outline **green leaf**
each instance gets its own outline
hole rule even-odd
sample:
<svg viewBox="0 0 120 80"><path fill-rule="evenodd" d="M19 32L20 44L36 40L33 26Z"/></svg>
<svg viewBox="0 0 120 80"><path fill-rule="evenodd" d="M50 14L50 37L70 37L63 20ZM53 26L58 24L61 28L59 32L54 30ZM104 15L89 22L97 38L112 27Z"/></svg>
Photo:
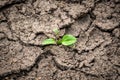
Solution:
<svg viewBox="0 0 120 80"><path fill-rule="evenodd" d="M44 40L42 43L42 45L45 45L56 44L56 41L52 38L51 38Z"/></svg>
<svg viewBox="0 0 120 80"><path fill-rule="evenodd" d="M60 40L57 40L57 44L60 45L62 42L61 38Z"/></svg>
<svg viewBox="0 0 120 80"><path fill-rule="evenodd" d="M52 31L57 35L58 33L59 35L59 30L57 28Z"/></svg>
<svg viewBox="0 0 120 80"><path fill-rule="evenodd" d="M68 35L64 35L62 39L62 44L66 46L69 46L73 44L78 40L72 35L66 34Z"/></svg>

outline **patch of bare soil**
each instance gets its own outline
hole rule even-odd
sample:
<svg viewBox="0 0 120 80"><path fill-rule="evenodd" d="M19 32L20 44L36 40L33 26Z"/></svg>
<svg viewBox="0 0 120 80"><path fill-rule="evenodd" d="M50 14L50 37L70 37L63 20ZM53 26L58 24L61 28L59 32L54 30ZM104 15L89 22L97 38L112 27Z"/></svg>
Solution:
<svg viewBox="0 0 120 80"><path fill-rule="evenodd" d="M0 80L120 80L120 0L1 0L0 3ZM77 42L74 48L62 46L63 45L59 45L41 46L41 42L48 37L54 37L51 31L55 28L59 28L61 32L60 33L61 36L65 34L71 34L77 37Z"/></svg>

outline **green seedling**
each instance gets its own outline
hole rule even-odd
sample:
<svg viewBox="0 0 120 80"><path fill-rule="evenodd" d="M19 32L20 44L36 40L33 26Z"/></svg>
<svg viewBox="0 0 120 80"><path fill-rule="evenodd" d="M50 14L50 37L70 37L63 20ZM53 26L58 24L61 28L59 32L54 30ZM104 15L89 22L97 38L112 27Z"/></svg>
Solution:
<svg viewBox="0 0 120 80"><path fill-rule="evenodd" d="M49 39L44 40L42 44L44 45L55 44L56 44L56 42L53 38L49 38Z"/></svg>
<svg viewBox="0 0 120 80"><path fill-rule="evenodd" d="M74 44L77 40L73 35L67 34L65 35L61 38L59 38L59 30L58 29L54 29L53 31L55 35L55 38L49 38L43 41L42 44L43 45L47 45L56 44L60 45L61 44L66 46L70 46Z"/></svg>
<svg viewBox="0 0 120 80"><path fill-rule="evenodd" d="M59 30L57 28L52 31L56 34L54 35L57 35L59 34Z"/></svg>

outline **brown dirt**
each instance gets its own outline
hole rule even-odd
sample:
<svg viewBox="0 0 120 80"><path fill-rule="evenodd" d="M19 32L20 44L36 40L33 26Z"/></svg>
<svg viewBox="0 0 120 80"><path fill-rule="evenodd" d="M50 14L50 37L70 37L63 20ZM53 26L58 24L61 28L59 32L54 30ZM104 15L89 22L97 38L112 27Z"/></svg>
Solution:
<svg viewBox="0 0 120 80"><path fill-rule="evenodd" d="M1 0L0 3L0 80L120 80L120 0ZM65 34L71 34L77 37L77 42L74 48L62 46L63 45L59 45L41 46L41 42L48 37L54 37L51 31L55 28L59 28L61 32L60 33L61 36Z"/></svg>

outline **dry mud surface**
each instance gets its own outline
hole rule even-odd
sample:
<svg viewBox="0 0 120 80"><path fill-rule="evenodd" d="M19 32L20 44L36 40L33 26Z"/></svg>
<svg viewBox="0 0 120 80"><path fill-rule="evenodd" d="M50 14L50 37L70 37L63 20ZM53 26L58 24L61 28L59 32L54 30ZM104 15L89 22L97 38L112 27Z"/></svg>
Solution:
<svg viewBox="0 0 120 80"><path fill-rule="evenodd" d="M120 80L120 0L0 0L0 80ZM59 45L41 46L41 42L48 37L54 37L51 31L55 28L59 28L61 32L60 33L61 36L65 34L71 34L77 37L77 42L74 48L67 47Z"/></svg>

